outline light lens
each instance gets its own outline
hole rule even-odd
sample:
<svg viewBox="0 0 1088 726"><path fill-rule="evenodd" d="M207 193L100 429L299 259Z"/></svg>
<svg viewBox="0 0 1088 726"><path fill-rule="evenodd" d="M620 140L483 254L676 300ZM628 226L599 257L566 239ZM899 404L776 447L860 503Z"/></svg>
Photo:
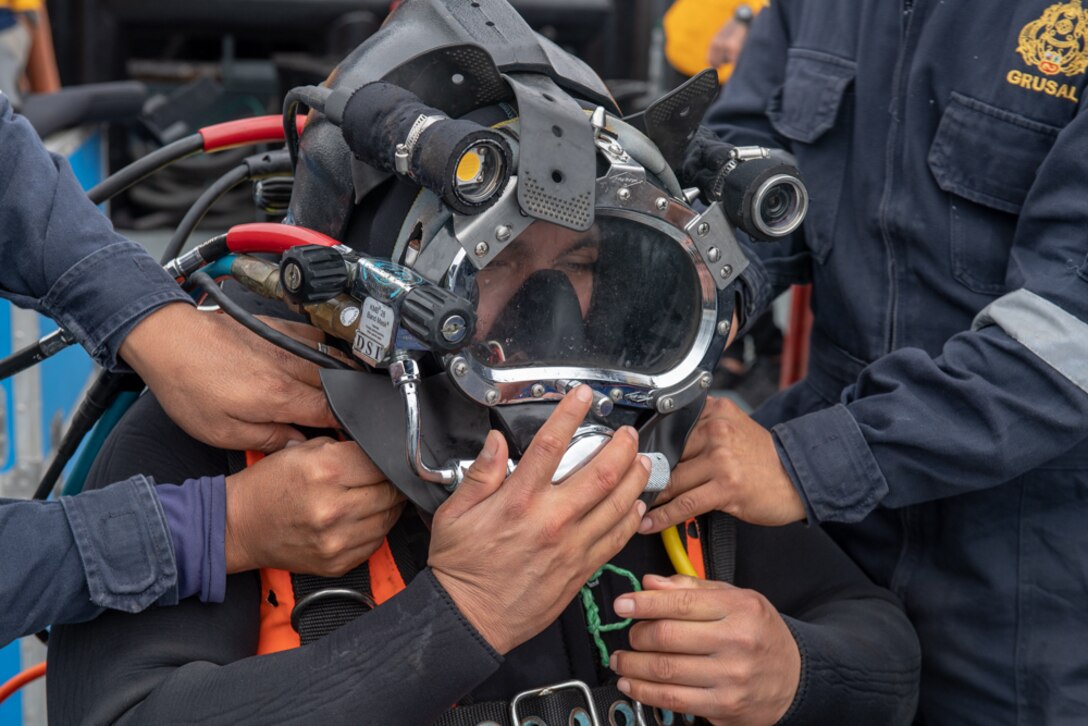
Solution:
<svg viewBox="0 0 1088 726"><path fill-rule="evenodd" d="M456 170L457 181L461 184L479 183L480 179L480 174L483 168L483 161L476 149L470 149L461 157Z"/></svg>
<svg viewBox="0 0 1088 726"><path fill-rule="evenodd" d="M455 190L458 197L468 204L477 205L484 204L497 194L501 193L506 174L504 155L492 142L485 141L469 147L458 161L455 172Z"/></svg>

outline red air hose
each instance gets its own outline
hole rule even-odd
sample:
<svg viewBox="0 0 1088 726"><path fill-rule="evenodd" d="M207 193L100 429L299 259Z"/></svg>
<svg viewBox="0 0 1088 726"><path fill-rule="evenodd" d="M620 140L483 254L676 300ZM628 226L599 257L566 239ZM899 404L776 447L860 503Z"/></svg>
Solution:
<svg viewBox="0 0 1088 726"><path fill-rule="evenodd" d="M229 251L235 253L252 253L256 252L281 253L295 246L308 245L334 246L340 244L337 240L311 229L287 224L275 223L250 223L233 226L227 233L226 242Z"/></svg>
<svg viewBox="0 0 1088 726"><path fill-rule="evenodd" d="M204 142L203 150L209 153L234 147L260 143L282 142L285 140L283 120L281 115L269 115L226 122L202 128L198 131ZM300 135L305 123L305 116L296 119Z"/></svg>
<svg viewBox="0 0 1088 726"><path fill-rule="evenodd" d="M2 703L8 698L13 695L26 685L44 676L46 672L46 663L42 662L20 673L2 685L0 685L0 703Z"/></svg>

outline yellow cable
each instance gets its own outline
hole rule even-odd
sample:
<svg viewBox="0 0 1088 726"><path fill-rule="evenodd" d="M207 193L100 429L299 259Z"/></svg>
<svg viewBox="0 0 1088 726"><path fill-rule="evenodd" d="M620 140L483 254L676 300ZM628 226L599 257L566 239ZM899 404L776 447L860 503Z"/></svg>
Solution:
<svg viewBox="0 0 1088 726"><path fill-rule="evenodd" d="M698 577L685 549L676 526L672 526L662 531L661 535L666 551L673 566L677 573L693 577Z"/></svg>

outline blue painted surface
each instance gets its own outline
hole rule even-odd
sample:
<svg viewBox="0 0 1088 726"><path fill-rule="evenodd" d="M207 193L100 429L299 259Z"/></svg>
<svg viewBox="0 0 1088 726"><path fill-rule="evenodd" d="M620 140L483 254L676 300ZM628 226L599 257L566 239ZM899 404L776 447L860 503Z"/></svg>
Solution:
<svg viewBox="0 0 1088 726"><path fill-rule="evenodd" d="M18 643L14 643L0 650L0 683L5 682L13 675L20 671L19 648ZM0 704L0 726L20 726L22 722L21 716L22 712L22 701L21 694L17 693L2 704Z"/></svg>
<svg viewBox="0 0 1088 726"><path fill-rule="evenodd" d="M53 445L50 429L57 415L65 422L92 369L92 362L82 348L73 346L41 364L42 396L42 435L45 449L42 454L47 454ZM84 188L88 189L100 180L103 161L103 151L100 134L94 134L69 157L73 170ZM7 409L6 421L9 446L0 466L0 473L14 466L14 451L16 432L13 425L12 381L1 381ZM22 670L18 643L14 643L0 650L0 683L4 682ZM0 726L22 726L22 696L17 694L0 705ZM0 300L0 358L11 353L11 304ZM50 319L40 317L40 335L49 332L57 327Z"/></svg>
<svg viewBox="0 0 1088 726"><path fill-rule="evenodd" d="M0 466L0 473L8 470L14 465L14 453L12 424L13 418L12 384L9 379L1 382L6 409L5 421L7 428L6 432L8 444L6 453L2 454L3 460ZM17 642L0 650L0 682L4 682L20 670L19 650ZM15 726L21 723L22 702L21 695L17 694L0 705L0 726ZM10 304L3 302L0 306L0 356L7 356L11 351L11 333Z"/></svg>

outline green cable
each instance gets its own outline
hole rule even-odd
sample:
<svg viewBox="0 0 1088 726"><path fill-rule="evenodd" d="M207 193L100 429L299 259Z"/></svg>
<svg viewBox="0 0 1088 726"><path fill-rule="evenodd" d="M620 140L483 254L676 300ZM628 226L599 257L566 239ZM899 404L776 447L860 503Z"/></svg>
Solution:
<svg viewBox="0 0 1088 726"><path fill-rule="evenodd" d="M603 573L608 572L624 577L628 580L635 592L641 591L641 586L637 577L631 571L608 564L604 564L580 590L581 598L587 621L587 629L592 637L600 655L602 666L607 668L609 664L609 654L607 648L600 633L622 630L632 623L631 617L618 622L609 624L602 624L600 615L600 611L591 588L596 585Z"/></svg>

